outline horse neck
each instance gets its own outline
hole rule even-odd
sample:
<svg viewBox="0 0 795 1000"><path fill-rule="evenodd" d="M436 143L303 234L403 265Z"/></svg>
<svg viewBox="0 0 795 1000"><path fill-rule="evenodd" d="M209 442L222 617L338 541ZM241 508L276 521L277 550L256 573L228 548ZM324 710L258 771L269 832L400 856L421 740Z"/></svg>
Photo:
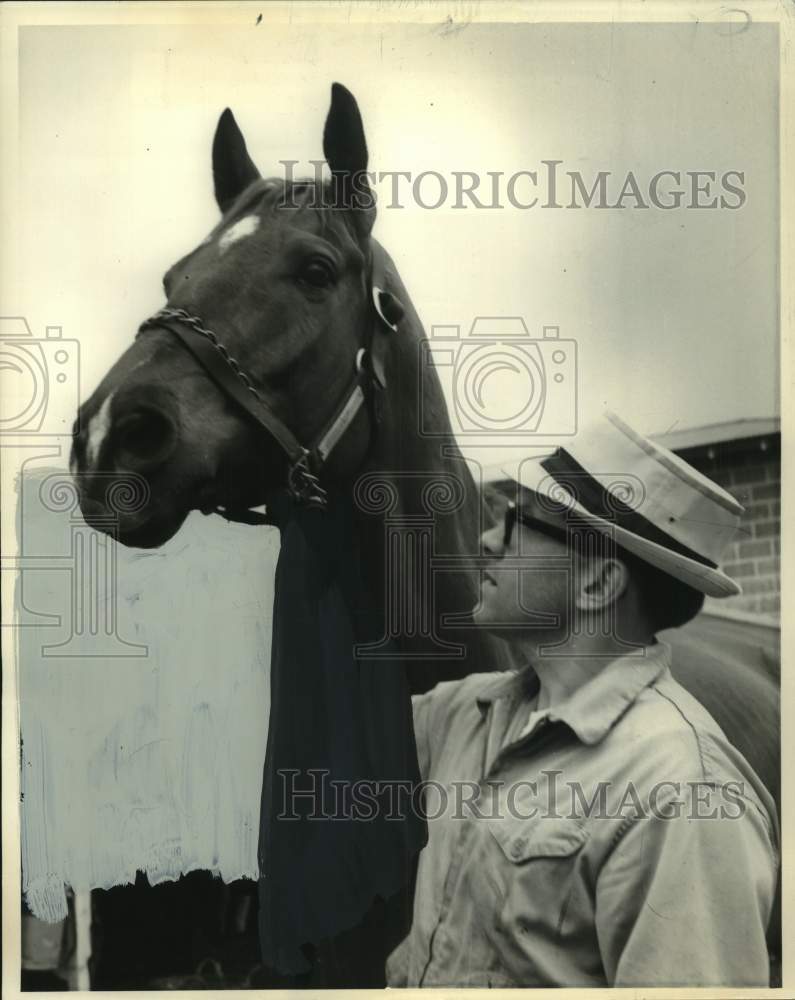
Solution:
<svg viewBox="0 0 795 1000"><path fill-rule="evenodd" d="M474 571L465 565L465 557L476 554L482 529L481 498L470 471L455 442L440 382L435 369L421 365L420 346L425 334L422 325L392 262L387 258L387 287L403 304L405 312L397 333L391 334L381 421L364 475L391 493L396 502L379 517L360 517L360 530L366 538L366 544L384 552L385 520L396 522L407 516L431 520L433 550L436 554L463 558L460 571L443 574L444 580L436 589L438 610L471 610L477 597L477 581ZM420 432L422 415L436 432L432 439ZM453 510L445 510L445 497L449 492L461 499Z"/></svg>

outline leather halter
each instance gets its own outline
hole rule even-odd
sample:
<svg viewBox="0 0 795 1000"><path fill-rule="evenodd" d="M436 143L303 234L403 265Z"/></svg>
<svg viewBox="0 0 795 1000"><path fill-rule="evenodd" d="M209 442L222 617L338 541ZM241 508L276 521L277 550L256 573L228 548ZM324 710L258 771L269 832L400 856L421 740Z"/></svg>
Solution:
<svg viewBox="0 0 795 1000"><path fill-rule="evenodd" d="M308 507L325 508L327 500L326 492L320 485L319 476L330 455L368 398L372 401L375 422L379 416L378 395L385 389L385 360L388 344L386 334L397 332L397 325L389 320L383 311L382 296L386 295L384 250L372 239L372 249L369 285L369 297L373 312L373 327L368 343L356 352L353 381L330 419L312 444L305 446L276 414L257 389L251 376L244 371L215 333L184 309L167 307L160 310L141 324L137 337L154 328L168 329L204 369L223 393L234 401L265 431L274 438L284 451L290 463L287 480L287 491L293 500ZM234 513L220 508L219 512L228 519L252 523L272 523L268 517L252 511Z"/></svg>

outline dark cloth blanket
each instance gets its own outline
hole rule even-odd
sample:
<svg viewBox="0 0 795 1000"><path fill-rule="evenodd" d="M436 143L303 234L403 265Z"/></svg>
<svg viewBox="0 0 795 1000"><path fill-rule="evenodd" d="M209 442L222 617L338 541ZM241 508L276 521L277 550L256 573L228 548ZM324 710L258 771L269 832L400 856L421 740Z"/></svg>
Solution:
<svg viewBox="0 0 795 1000"><path fill-rule="evenodd" d="M383 635L383 614L364 581L350 498L330 497L326 511L306 510L283 501L274 513L281 531L281 547L276 573L271 666L271 706L261 806L259 849L260 942L263 962L287 976L308 972L315 945L358 924L377 896L386 899L408 882L414 857L427 840L426 822L406 791L419 782L409 691L403 668L397 661L356 659L354 643L378 641Z"/></svg>

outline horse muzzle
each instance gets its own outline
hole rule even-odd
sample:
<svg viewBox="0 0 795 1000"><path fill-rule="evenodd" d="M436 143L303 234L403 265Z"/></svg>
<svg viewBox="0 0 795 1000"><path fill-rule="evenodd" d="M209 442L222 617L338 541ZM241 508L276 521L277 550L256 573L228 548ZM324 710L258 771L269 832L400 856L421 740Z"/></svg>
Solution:
<svg viewBox="0 0 795 1000"><path fill-rule="evenodd" d="M167 463L177 448L179 441L179 412L175 398L167 388L157 385L130 385L107 394L99 405L92 399L82 408L78 427L73 444L73 464L80 472L90 474L101 471L125 472L140 475L151 475Z"/></svg>
<svg viewBox="0 0 795 1000"><path fill-rule="evenodd" d="M87 493L78 480L80 509L86 523L95 530L108 535L124 545L139 548L154 548L163 544L177 533L189 511L155 510L149 502L149 491L145 481L125 475L119 476L108 476L92 483L93 493Z"/></svg>
<svg viewBox="0 0 795 1000"><path fill-rule="evenodd" d="M80 507L87 524L130 545L145 547L161 544L177 531L188 511L161 509L163 500L154 501L155 485L169 469L180 442L179 416L176 402L169 389L156 385L122 386L100 399L92 398L82 408L73 443L70 467L78 491Z"/></svg>

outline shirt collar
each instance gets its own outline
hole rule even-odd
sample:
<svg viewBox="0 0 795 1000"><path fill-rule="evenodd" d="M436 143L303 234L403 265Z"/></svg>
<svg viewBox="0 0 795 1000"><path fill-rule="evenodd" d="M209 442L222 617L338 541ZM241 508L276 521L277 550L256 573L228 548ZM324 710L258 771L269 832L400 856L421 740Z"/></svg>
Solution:
<svg viewBox="0 0 795 1000"><path fill-rule="evenodd" d="M549 710L549 719L566 723L582 742L590 745L600 742L623 714L637 699L642 691L651 686L670 668L670 646L658 640L655 644L644 648L643 655L625 655L612 660L591 680L577 690L567 699ZM475 699L483 715L492 702L501 698L526 699L534 697L539 685L535 671L529 666L507 677L500 676L479 691Z"/></svg>
<svg viewBox="0 0 795 1000"><path fill-rule="evenodd" d="M483 687L479 689L476 695L476 701L482 715L486 712L489 706L495 701L503 698L516 699L521 698L530 699L538 692L539 682L532 665L527 665L520 669L510 671L507 676L503 672L497 677L485 683Z"/></svg>

